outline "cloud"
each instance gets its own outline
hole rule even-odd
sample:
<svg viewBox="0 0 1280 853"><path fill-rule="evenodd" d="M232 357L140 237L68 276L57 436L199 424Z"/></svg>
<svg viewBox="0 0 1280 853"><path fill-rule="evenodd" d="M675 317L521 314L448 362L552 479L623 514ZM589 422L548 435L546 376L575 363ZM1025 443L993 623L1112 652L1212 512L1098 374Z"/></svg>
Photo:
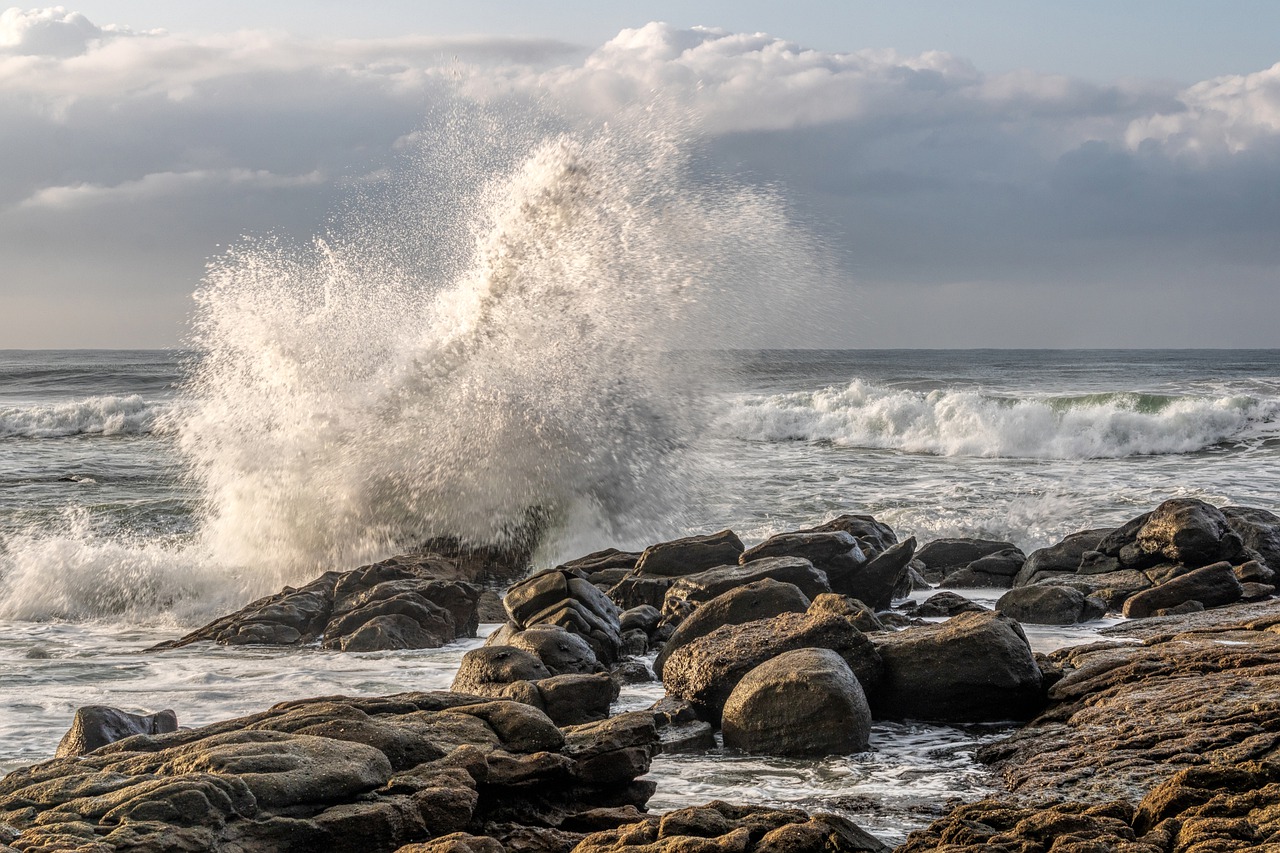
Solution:
<svg viewBox="0 0 1280 853"><path fill-rule="evenodd" d="M962 341L965 319L973 320L972 344L988 341L992 299L1002 317L1050 311L1061 329L1073 289L1094 296L1113 286L1129 306L1167 283L1163 316L1196 315L1194 281L1211 279L1220 292L1255 304L1254 316L1279 309L1277 276L1280 172L1280 66L1180 87L1154 81L1094 82L1028 71L990 75L962 57L937 50L912 56L885 49L824 53L771 35L653 24L626 30L591 51L549 39L405 37L322 41L249 31L200 36L100 26L77 13L58 8L0 13L0 260L9 290L29 301L47 295L50 315L67 312L73 294L95 320L125 293L176 306L195 284L207 256L246 231L276 229L303 237L320 229L351 186L395 167L439 106L459 92L481 99L534 101L557 112L558 120L604 121L645 106L701 133L701 162L711 177L726 174L779 187L794 215L822 238L843 265L845 301L824 306L823 323L855 314L858 301L916 318L893 324L907 345ZM75 338L38 342L26 324L0 318L0 340L74 346ZM156 337L135 343L172 342L181 333L182 311L156 315ZM832 330L795 344L865 343ZM920 309L933 299L949 306L944 318ZM1103 322L1081 305L1080 327ZM1125 328L1117 320L1106 339L1119 344ZM85 292L86 269L94 270L95 292Z"/></svg>

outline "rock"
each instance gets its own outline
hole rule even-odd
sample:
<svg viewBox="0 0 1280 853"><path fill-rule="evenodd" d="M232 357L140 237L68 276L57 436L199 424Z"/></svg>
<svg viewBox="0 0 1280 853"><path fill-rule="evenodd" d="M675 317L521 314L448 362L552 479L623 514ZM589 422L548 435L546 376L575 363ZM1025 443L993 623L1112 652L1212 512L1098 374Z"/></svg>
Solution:
<svg viewBox="0 0 1280 853"><path fill-rule="evenodd" d="M645 631L637 629L624 632L621 639L620 654L621 659L641 657L648 653L649 647L648 635Z"/></svg>
<svg viewBox="0 0 1280 853"><path fill-rule="evenodd" d="M624 552L614 548L607 548L567 562L557 568L584 572L589 578L598 573L614 570L630 571L634 569L641 555L637 552Z"/></svg>
<svg viewBox="0 0 1280 853"><path fill-rule="evenodd" d="M1017 550L1012 543L970 538L945 538L928 542L914 553L914 559L922 564L921 572L928 581L935 582L967 566L974 561L991 554L1003 551Z"/></svg>
<svg viewBox="0 0 1280 853"><path fill-rule="evenodd" d="M1277 589L1274 585L1249 582L1247 583L1242 583L1242 601L1258 601L1267 599L1274 595Z"/></svg>
<svg viewBox="0 0 1280 853"><path fill-rule="evenodd" d="M722 722L725 747L752 753L783 756L809 756L843 754L866 751L869 741L871 714L863 689L844 659L829 649L804 648L783 653L759 665L746 674L733 690L724 707Z"/></svg>
<svg viewBox="0 0 1280 853"><path fill-rule="evenodd" d="M1244 546L1258 554L1268 570L1272 572L1272 577L1256 578L1258 582L1268 583L1276 572L1280 572L1280 517L1266 510L1248 507L1228 506L1220 509L1232 530L1240 537Z"/></svg>
<svg viewBox="0 0 1280 853"><path fill-rule="evenodd" d="M985 612L990 609L956 593L945 591L933 595L910 611L912 616L924 618L948 618L966 612Z"/></svg>
<svg viewBox="0 0 1280 853"><path fill-rule="evenodd" d="M1105 556L1114 558L1124 568L1146 569L1167 561L1195 569L1219 561L1237 561L1245 550L1241 537L1232 530L1225 515L1215 507L1200 500L1189 498L1176 498L1164 502L1151 512L1131 520L1100 541L1097 551Z"/></svg>
<svg viewBox="0 0 1280 853"><path fill-rule="evenodd" d="M697 573L717 566L736 564L744 550L741 540L730 530L724 530L714 534L689 537L653 545L645 549L635 567L637 573L650 576L680 576Z"/></svg>
<svg viewBox="0 0 1280 853"><path fill-rule="evenodd" d="M1038 585L1012 589L998 600L995 609L1022 623L1049 625L1068 625L1099 618L1106 614L1107 606L1105 601L1085 594L1078 590L1063 586L1047 585Z"/></svg>
<svg viewBox="0 0 1280 853"><path fill-rule="evenodd" d="M791 557L762 558L744 566L725 566L677 579L668 590L663 605L664 617L673 622L679 622L684 614L683 604L699 605L708 602L727 591L766 579L794 585L810 600L820 594L831 591L824 574L816 569L807 560Z"/></svg>
<svg viewBox="0 0 1280 853"><path fill-rule="evenodd" d="M897 536L891 528L869 515L844 514L821 525L799 531L803 533L815 533L841 531L853 535L866 555L873 559L899 542Z"/></svg>
<svg viewBox="0 0 1280 853"><path fill-rule="evenodd" d="M166 710L150 714L135 714L104 705L91 705L79 708L75 713L71 727L61 740L55 753L57 757L83 755L105 745L136 734L159 734L178 730L175 711Z"/></svg>
<svg viewBox="0 0 1280 853"><path fill-rule="evenodd" d="M686 808L668 812L659 821L653 818L589 835L574 849L574 853L888 853L889 847L844 818L827 814L808 815L799 810L779 810L747 806L735 806L717 801L701 807Z"/></svg>
<svg viewBox="0 0 1280 853"><path fill-rule="evenodd" d="M533 681L551 677L551 673L538 657L526 650L510 646L494 645L471 650L464 655L454 679L451 689L457 692L485 695L495 687L519 681Z"/></svg>
<svg viewBox="0 0 1280 853"><path fill-rule="evenodd" d="M860 568L843 579L839 585L833 584L833 590L862 601L874 610L879 611L887 609L895 597L904 597L910 593L914 585L909 568L915 554L916 540L913 536L901 542L891 545Z"/></svg>
<svg viewBox="0 0 1280 853"><path fill-rule="evenodd" d="M675 580L675 577L661 577L639 576L633 572L623 578L607 591L608 596L620 609L629 610L644 606L649 606L660 611L667 591Z"/></svg>
<svg viewBox="0 0 1280 853"><path fill-rule="evenodd" d="M610 704L618 696L618 686L607 674L597 674L568 674L551 677L535 682L542 701L542 707L548 717L559 726L582 724L608 718Z"/></svg>
<svg viewBox="0 0 1280 853"><path fill-rule="evenodd" d="M177 648L200 640L229 645L258 644L298 645L322 640L326 648L348 651L365 651L437 647L463 636L474 636L479 623L476 611L480 588L456 580L459 568L435 554L397 557L342 573L330 571L300 589L287 587L279 593L256 601L239 611L220 618L177 640L158 644L149 651Z"/></svg>
<svg viewBox="0 0 1280 853"><path fill-rule="evenodd" d="M654 671L660 678L666 661L678 648L723 626L740 624L789 612L802 613L810 606L810 600L796 585L765 578L724 592L699 607L680 623L654 661Z"/></svg>
<svg viewBox="0 0 1280 853"><path fill-rule="evenodd" d="M1123 614L1129 618L1141 618L1153 615L1156 610L1176 607L1189 601L1198 601L1205 607L1213 607L1232 603L1243 598L1243 589L1230 563L1222 562L1197 569L1160 585L1134 594L1124 602Z"/></svg>
<svg viewBox="0 0 1280 853"><path fill-rule="evenodd" d="M618 658L621 639L618 607L602 592L583 577L572 571L553 569L535 575L511 587L503 600L510 621L520 629L542 624L555 625L582 636L591 646L598 660L605 664L614 663Z"/></svg>
<svg viewBox="0 0 1280 853"><path fill-rule="evenodd" d="M1001 588L1006 589L1012 587L1015 577L1025 563L1025 557L1022 551L1016 548L1008 548L979 557L963 567L947 574L942 582L942 586L956 588Z"/></svg>
<svg viewBox="0 0 1280 853"><path fill-rule="evenodd" d="M662 618L661 612L657 607L649 605L641 605L624 611L620 616L620 626L622 631L641 629L647 634L653 634Z"/></svg>
<svg viewBox="0 0 1280 853"><path fill-rule="evenodd" d="M1026 586L1044 578L1062 575L1073 575L1079 570L1083 555L1087 552L1096 551L1099 541L1112 532L1113 528L1100 528L1083 531L1069 535L1056 544L1032 552L1014 578L1013 587Z"/></svg>
<svg viewBox="0 0 1280 853"><path fill-rule="evenodd" d="M825 573L833 590L839 590L846 578L869 561L852 534L842 531L831 532L785 533L773 536L756 546L743 552L738 561L742 566L759 559L774 557L797 557L808 560L816 568Z"/></svg>
<svg viewBox="0 0 1280 853"><path fill-rule="evenodd" d="M742 678L758 665L785 652L802 648L829 648L845 659L869 695L874 693L880 677L881 664L874 645L855 625L853 617L823 610L806 614L788 613L739 625L724 626L679 648L667 659L663 668L663 678L669 694L692 703L703 718L714 724L719 722L724 703Z"/></svg>
<svg viewBox="0 0 1280 853"><path fill-rule="evenodd" d="M877 689L867 691L876 719L917 719L956 723L1027 719L1042 707L1041 673L1018 622L996 612L962 613L941 624L910 628L897 633L875 635L877 648L883 660L883 678Z"/></svg>
<svg viewBox="0 0 1280 853"><path fill-rule="evenodd" d="M580 635L572 633L557 625L537 624L524 630L511 632L504 644L530 652L540 660L552 676L575 673L594 673L605 671L591 647Z"/></svg>

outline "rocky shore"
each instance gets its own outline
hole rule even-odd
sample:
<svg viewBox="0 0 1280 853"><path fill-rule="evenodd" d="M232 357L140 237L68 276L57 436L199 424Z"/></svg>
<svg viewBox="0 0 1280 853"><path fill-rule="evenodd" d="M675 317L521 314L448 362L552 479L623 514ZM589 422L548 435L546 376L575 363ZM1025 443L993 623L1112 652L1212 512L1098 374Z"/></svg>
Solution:
<svg viewBox="0 0 1280 853"><path fill-rule="evenodd" d="M643 778L656 754L722 749L800 758L865 752L874 721L1024 722L978 755L1003 778L1007 791L979 802L958 804L898 850L1090 851L1280 850L1280 608L1271 582L1280 563L1280 519L1266 511L1175 498L1115 529L1091 529L1027 556L1010 543L978 539L904 540L871 516L844 515L820 526L781 534L748 549L731 531L656 544L642 552L602 551L520 580L522 559L493 548L406 555L283 590L154 651L191 643L315 645L340 652L434 647L475 633L487 586L502 576L514 581L501 601L503 625L462 660L451 690L371 698L331 697L284 703L257 714L196 729L180 729L172 711L146 718L104 708L84 708L53 759L0 779L0 841L17 850L399 851L403 853L560 853L634 849L638 853L889 850L840 816L722 803L652 815L645 810L655 784ZM1128 616L1104 641L1043 655L1033 652L1020 623L1062 625L1108 614ZM660 678L667 696L648 710L610 715L621 684ZM906 594L933 586L1007 588L993 612L945 588L919 603Z"/></svg>

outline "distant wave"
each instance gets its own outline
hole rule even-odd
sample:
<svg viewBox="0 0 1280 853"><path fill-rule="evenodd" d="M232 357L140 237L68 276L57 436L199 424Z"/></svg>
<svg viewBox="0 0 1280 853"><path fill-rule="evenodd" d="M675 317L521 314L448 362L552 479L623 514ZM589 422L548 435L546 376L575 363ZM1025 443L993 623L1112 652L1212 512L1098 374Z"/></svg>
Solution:
<svg viewBox="0 0 1280 853"><path fill-rule="evenodd" d="M1280 435L1280 400L1245 396L1185 397L1130 393L1095 394L1075 397L1008 398L961 390L911 391L880 387L856 380L847 386L826 388L819 391L735 398L717 423L722 433L750 441L826 441L845 446L889 449L944 456L1001 457L1053 459L1115 458L1128 456L1189 453L1231 442L1244 442Z"/></svg>
<svg viewBox="0 0 1280 853"><path fill-rule="evenodd" d="M168 404L145 401L140 395L122 396L97 396L64 402L0 407L0 438L50 438L83 435L142 435L157 431L160 418L169 408Z"/></svg>

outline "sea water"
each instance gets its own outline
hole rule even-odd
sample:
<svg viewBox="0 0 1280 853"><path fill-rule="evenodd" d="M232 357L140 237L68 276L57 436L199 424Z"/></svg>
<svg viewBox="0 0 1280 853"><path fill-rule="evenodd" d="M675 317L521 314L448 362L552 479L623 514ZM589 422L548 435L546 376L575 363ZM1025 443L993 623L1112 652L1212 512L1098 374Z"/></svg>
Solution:
<svg viewBox="0 0 1280 853"><path fill-rule="evenodd" d="M362 189L312 243L249 239L216 258L196 292L193 327L181 352L0 352L0 770L50 756L77 706L99 702L142 712L172 707L184 725L207 723L299 697L446 688L471 639L439 650L349 655L315 649L190 647L154 655L141 650L289 584L394 554L435 533L501 543L535 511L548 522L535 562L548 566L602 547L638 548L665 538L732 527L748 543L845 512L872 513L905 537L977 536L1007 540L1029 551L1081 529L1117 524L1175 495L1276 510L1280 355L1270 351L758 351L736 348L768 299L801 301L831 284L818 247L788 221L785 205L770 192L701 172L688 144L667 132L612 128L572 135L474 113L452 119L424 138L385 186ZM971 757L992 729L878 724L869 754L802 763L713 754L659 758L657 808L721 798L839 809L892 840L935 815L949 797L977 798L995 782ZM1041 650L1089 637L1087 628L1029 632ZM630 687L618 707L645 707L661 688Z"/></svg>

